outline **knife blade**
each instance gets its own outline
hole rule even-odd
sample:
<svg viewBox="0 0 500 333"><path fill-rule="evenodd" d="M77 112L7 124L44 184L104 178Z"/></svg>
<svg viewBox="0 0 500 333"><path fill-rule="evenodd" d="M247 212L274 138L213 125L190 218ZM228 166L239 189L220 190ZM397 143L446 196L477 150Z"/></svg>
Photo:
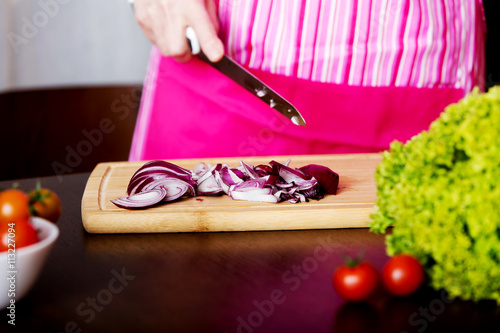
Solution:
<svg viewBox="0 0 500 333"><path fill-rule="evenodd" d="M296 125L306 126L306 122L300 113L293 105L258 78L232 59L225 55L217 62L211 62L202 51L194 30L190 27L185 31L193 54L197 55L199 59L207 63L218 70L268 105L269 107L282 114L289 119Z"/></svg>

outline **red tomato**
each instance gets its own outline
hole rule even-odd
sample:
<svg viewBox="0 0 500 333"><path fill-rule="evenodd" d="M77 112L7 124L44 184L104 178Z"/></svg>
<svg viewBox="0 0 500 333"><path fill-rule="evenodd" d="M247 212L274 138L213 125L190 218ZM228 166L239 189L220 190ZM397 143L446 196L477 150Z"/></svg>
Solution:
<svg viewBox="0 0 500 333"><path fill-rule="evenodd" d="M59 218L61 214L61 203L59 198L56 193L48 189L44 188L37 188L29 193L31 208L33 215L41 217L55 223Z"/></svg>
<svg viewBox="0 0 500 333"><path fill-rule="evenodd" d="M382 273L382 280L385 287L392 294L399 296L406 296L415 292L423 283L425 276L424 269L418 260L412 256L403 254L399 254L391 258L384 267Z"/></svg>
<svg viewBox="0 0 500 333"><path fill-rule="evenodd" d="M333 287L340 297L347 301L361 301L366 299L373 293L377 286L379 281L379 276L378 272L373 265L367 262L353 263L352 265L346 264L339 266L335 271L333 275Z"/></svg>
<svg viewBox="0 0 500 333"><path fill-rule="evenodd" d="M35 229L28 219L14 219L8 220L0 224L0 252L6 251L9 249L18 249L36 243L39 239L37 233Z"/></svg>
<svg viewBox="0 0 500 333"><path fill-rule="evenodd" d="M29 216L29 196L24 192L20 190L16 189L8 189L0 192L0 221L16 219L27 219Z"/></svg>

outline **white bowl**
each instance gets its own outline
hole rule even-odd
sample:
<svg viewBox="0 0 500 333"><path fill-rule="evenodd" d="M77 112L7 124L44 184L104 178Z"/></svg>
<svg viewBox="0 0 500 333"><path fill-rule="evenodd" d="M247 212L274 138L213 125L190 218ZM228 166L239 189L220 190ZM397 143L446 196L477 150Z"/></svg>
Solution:
<svg viewBox="0 0 500 333"><path fill-rule="evenodd" d="M23 298L30 290L36 281L44 265L52 247L59 235L59 229L55 224L47 220L37 217L32 217L31 221L37 231L39 239L37 243L24 247L15 250L15 256L8 257L8 251L0 252L0 309L4 309L10 305L12 301L16 302ZM15 282L14 286L10 282Z"/></svg>

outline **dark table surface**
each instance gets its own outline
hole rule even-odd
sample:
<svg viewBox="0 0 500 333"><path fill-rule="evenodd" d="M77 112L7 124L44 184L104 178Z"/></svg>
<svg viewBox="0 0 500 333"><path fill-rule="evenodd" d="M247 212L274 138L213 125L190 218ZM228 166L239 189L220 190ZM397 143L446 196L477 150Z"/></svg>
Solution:
<svg viewBox="0 0 500 333"><path fill-rule="evenodd" d="M89 174L73 174L62 177L45 177L40 179L43 186L52 189L61 196L63 212L59 221L60 235L35 286L25 298L16 302L15 327L9 324L6 309L1 312L0 331L29 332L259 332L500 332L500 308L490 303L477 304L456 300L449 302L442 292L424 287L411 297L401 298L390 297L382 290L366 303L345 303L333 291L331 279L335 267L342 263L342 254L353 256L364 250L364 257L381 270L386 260L384 236L372 234L366 229L349 229L249 232L148 234L87 234L82 225L80 203ZM23 190L35 187L36 178L16 181ZM14 181L3 181L0 187L10 187Z"/></svg>

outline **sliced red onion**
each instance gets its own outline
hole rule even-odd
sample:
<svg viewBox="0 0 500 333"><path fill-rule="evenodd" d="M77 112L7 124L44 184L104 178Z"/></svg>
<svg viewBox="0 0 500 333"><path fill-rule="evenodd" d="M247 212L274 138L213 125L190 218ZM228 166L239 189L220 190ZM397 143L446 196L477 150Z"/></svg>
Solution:
<svg viewBox="0 0 500 333"><path fill-rule="evenodd" d="M264 189L266 184L266 179L262 178L258 178L256 179L251 179L247 180L235 185L231 186L231 190L238 191L246 191L251 190L256 188L260 189Z"/></svg>
<svg viewBox="0 0 500 333"><path fill-rule="evenodd" d="M172 178L164 178L155 180L145 186L142 191L148 191L153 189L162 188L167 189L167 194L164 199L164 201L172 201L177 199L185 195L191 197L196 196L195 188L189 183L181 179L170 177Z"/></svg>
<svg viewBox="0 0 500 333"><path fill-rule="evenodd" d="M196 182L198 183L198 185L204 181L212 176L213 176L213 172L214 172L217 166L213 166L205 172L200 178L198 178Z"/></svg>
<svg viewBox="0 0 500 333"><path fill-rule="evenodd" d="M197 182L198 182L197 189L199 195L211 195L209 196L219 195L223 194L223 190L213 173L216 167L212 167L209 171L204 174Z"/></svg>
<svg viewBox="0 0 500 333"><path fill-rule="evenodd" d="M146 163L136 171L130 180L127 189L127 194L132 195L142 191L142 188L153 181L164 178L177 178L189 182L191 186L196 185L192 179L191 171L178 166L172 163L160 160L155 160Z"/></svg>
<svg viewBox="0 0 500 333"><path fill-rule="evenodd" d="M258 174L259 177L263 177L272 173L273 171L273 167L266 165L261 164L254 167L254 171Z"/></svg>
<svg viewBox="0 0 500 333"><path fill-rule="evenodd" d="M237 200L255 201L260 202L277 203L278 199L269 191L266 191L266 189L256 188L248 189L244 191L238 191L232 190L229 192L232 199Z"/></svg>
<svg viewBox="0 0 500 333"><path fill-rule="evenodd" d="M302 191L308 190L312 188L317 187L319 188L319 184L317 180L314 178L312 178L308 180L301 180L296 182L298 183L295 183L296 187L297 190Z"/></svg>
<svg viewBox="0 0 500 333"><path fill-rule="evenodd" d="M278 199L281 202L297 203L302 202L307 202L308 200L306 196L299 191L297 191L297 190L293 188L289 190L281 190L277 192L274 194Z"/></svg>
<svg viewBox="0 0 500 333"><path fill-rule="evenodd" d="M295 192L293 196L293 198L288 199L287 202L294 203L306 202L308 201L307 196L299 192Z"/></svg>
<svg viewBox="0 0 500 333"><path fill-rule="evenodd" d="M138 193L144 186L146 184L153 181L153 180L164 177L163 173L161 176L155 176L145 175L137 177L133 180L131 180L127 188L127 191L128 195L132 195Z"/></svg>
<svg viewBox="0 0 500 333"><path fill-rule="evenodd" d="M196 181L197 180L202 177L205 173L209 171L212 167L211 165L207 163L201 162L196 165L192 171L192 179Z"/></svg>
<svg viewBox="0 0 500 333"><path fill-rule="evenodd" d="M273 189L271 188L259 188L255 187L241 188L239 189L235 187L237 186L230 186L229 191L229 195L234 192L252 192L264 195L273 194Z"/></svg>
<svg viewBox="0 0 500 333"><path fill-rule="evenodd" d="M298 192L302 194L307 198L318 200L323 198L324 197L323 192L319 183L317 183L313 186L309 187L298 190Z"/></svg>
<svg viewBox="0 0 500 333"><path fill-rule="evenodd" d="M260 178L259 177L259 176L256 171L255 173L254 167L242 161L240 161L241 165L243 169L244 174L252 179Z"/></svg>
<svg viewBox="0 0 500 333"><path fill-rule="evenodd" d="M274 175L272 174L266 177L266 186L275 186L277 183L279 179L279 175Z"/></svg>
<svg viewBox="0 0 500 333"><path fill-rule="evenodd" d="M294 183L277 182L273 185L275 185L275 187L281 190L284 189L289 189L296 188L297 185Z"/></svg>
<svg viewBox="0 0 500 333"><path fill-rule="evenodd" d="M163 200L167 194L167 190L164 188L157 188L159 189L154 189L129 196L115 199L110 201L119 207L129 209L147 208L157 204Z"/></svg>
<svg viewBox="0 0 500 333"><path fill-rule="evenodd" d="M226 164L219 163L214 166L204 163L197 164L192 171L183 168L169 162L160 160L148 162L136 171L130 180L126 190L129 196L112 200L115 205L124 208L142 208L151 206L163 201L172 201L187 196L207 195L212 196L226 193L236 200L243 200L267 202L288 202L293 203L306 202L310 199L322 199L324 193L335 194L338 187L339 179L338 174L323 166L311 164L298 169L289 168L290 158L282 164L272 160L268 165L261 164L255 167L242 161L238 167L231 168Z"/></svg>
<svg viewBox="0 0 500 333"><path fill-rule="evenodd" d="M269 174L267 177L266 186L274 186L279 184L280 177L279 174L279 169L277 165L273 165Z"/></svg>
<svg viewBox="0 0 500 333"><path fill-rule="evenodd" d="M162 173L154 173L150 175L143 175L138 177L129 183L127 190L127 194L132 195L142 191L144 187L152 182L163 179L171 178L175 179L181 179L173 176L168 174ZM182 179L181 180L188 182L192 186L196 185L195 181Z"/></svg>
<svg viewBox="0 0 500 333"><path fill-rule="evenodd" d="M309 164L298 169L316 179L317 179L323 191L329 194L336 194L338 188L339 182L339 175L327 167L321 165Z"/></svg>
<svg viewBox="0 0 500 333"><path fill-rule="evenodd" d="M312 178L300 170L291 168L285 165L275 161L271 161L270 164L274 166L275 164L278 168L279 176L284 179L287 183L297 182L301 180L307 180Z"/></svg>
<svg viewBox="0 0 500 333"><path fill-rule="evenodd" d="M137 177L144 174L151 174L155 172L161 173L165 173L185 180L191 180L192 176L192 172L188 170L169 162L161 160L155 160L146 163L132 176L131 180L133 180Z"/></svg>
<svg viewBox="0 0 500 333"><path fill-rule="evenodd" d="M231 168L231 171L239 178L243 180L244 180L245 176L245 175L240 169L236 168Z"/></svg>
<svg viewBox="0 0 500 333"><path fill-rule="evenodd" d="M226 184L222 179L220 171L214 171L214 173L213 175L217 183L222 190L225 194L229 194L229 189L230 185Z"/></svg>
<svg viewBox="0 0 500 333"><path fill-rule="evenodd" d="M298 193L296 193L283 200L284 202L293 203L293 204L302 202L306 202L307 198L306 200L305 196Z"/></svg>
<svg viewBox="0 0 500 333"><path fill-rule="evenodd" d="M226 165L223 165L219 172L221 178L224 183L229 186L231 185L235 185L240 183L244 180L238 176L235 172Z"/></svg>

